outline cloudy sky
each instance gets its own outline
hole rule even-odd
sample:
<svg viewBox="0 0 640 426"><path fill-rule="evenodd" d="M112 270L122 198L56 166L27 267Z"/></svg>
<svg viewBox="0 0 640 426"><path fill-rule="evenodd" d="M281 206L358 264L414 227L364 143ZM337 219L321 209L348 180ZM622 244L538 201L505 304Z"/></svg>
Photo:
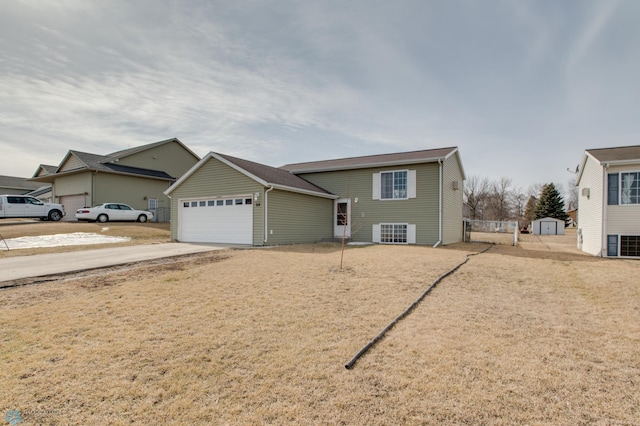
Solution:
<svg viewBox="0 0 640 426"><path fill-rule="evenodd" d="M100 154L176 137L201 156L213 150L278 167L286 163L453 146L459 147L467 176L509 177L523 190L533 184L552 181L566 185L586 148L640 144L640 1L634 0L477 0L324 0L320 1L282 0L100 0L13 0L0 3L0 175L30 177L40 163L57 165L70 149Z"/></svg>

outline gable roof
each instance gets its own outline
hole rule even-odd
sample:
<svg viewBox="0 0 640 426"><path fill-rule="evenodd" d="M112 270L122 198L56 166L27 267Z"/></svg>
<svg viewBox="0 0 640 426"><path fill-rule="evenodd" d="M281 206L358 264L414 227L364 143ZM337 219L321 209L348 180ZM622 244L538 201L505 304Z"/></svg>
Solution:
<svg viewBox="0 0 640 426"><path fill-rule="evenodd" d="M35 177L42 176L55 173L58 168L58 166L42 164L40 164L34 173L32 177Z"/></svg>
<svg viewBox="0 0 640 426"><path fill-rule="evenodd" d="M586 150L589 154L602 163L608 163L613 164L617 162L626 161L624 162L636 161L640 162L640 144L635 146L629 146L609 148L593 149Z"/></svg>
<svg viewBox="0 0 640 426"><path fill-rule="evenodd" d="M117 151L107 155L108 159L107 161L113 161L117 159L121 159L134 154L163 145L169 143L177 143L182 146L183 149L193 155L197 160L201 158L192 151L177 138L174 137L169 139L140 146Z"/></svg>
<svg viewBox="0 0 640 426"><path fill-rule="evenodd" d="M589 149L585 150L582 161L579 167L578 174L576 178L576 185L579 185L585 166L587 159L591 157L600 164L615 165L636 164L640 163L640 145L628 146L607 148Z"/></svg>
<svg viewBox="0 0 640 426"><path fill-rule="evenodd" d="M434 162L445 160L458 151L457 147L443 148L385 154L373 155L329 160L299 163L294 163L281 166L281 169L287 170L295 174L344 170L375 167Z"/></svg>
<svg viewBox="0 0 640 426"><path fill-rule="evenodd" d="M171 138L166 140L144 145L138 147L117 151L113 153L105 155L96 154L73 150L69 150L58 167L41 165L36 174L31 180L43 182L52 182L58 176L76 173L82 171L99 171L123 174L135 175L145 177L167 180L175 180L175 178L163 171L116 164L119 160L128 156L169 143L177 143L197 159L200 158L176 138ZM72 158L76 160L78 167L63 170L65 164ZM37 175L40 170L48 170L44 167L55 167L54 171L48 174Z"/></svg>
<svg viewBox="0 0 640 426"><path fill-rule="evenodd" d="M14 177L12 176L0 175L0 187L5 188L19 190L30 191L39 188L41 184L29 181L28 178Z"/></svg>
<svg viewBox="0 0 640 426"><path fill-rule="evenodd" d="M186 173L173 185L165 191L165 195L170 195L173 191L181 185L192 175L212 158L216 159L266 187L273 187L278 189L301 193L328 198L332 198L337 199L337 196L285 170L250 161L214 152L210 152Z"/></svg>

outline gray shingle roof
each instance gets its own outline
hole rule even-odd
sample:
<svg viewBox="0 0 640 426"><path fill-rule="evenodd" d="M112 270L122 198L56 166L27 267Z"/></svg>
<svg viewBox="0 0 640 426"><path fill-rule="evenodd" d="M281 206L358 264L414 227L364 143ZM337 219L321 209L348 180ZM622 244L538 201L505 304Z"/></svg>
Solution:
<svg viewBox="0 0 640 426"><path fill-rule="evenodd" d="M635 146L615 147L611 148L589 149L586 151L601 162L608 162L623 161L636 160L640 161L640 144Z"/></svg>
<svg viewBox="0 0 640 426"><path fill-rule="evenodd" d="M0 175L0 187L27 191L32 190L39 188L42 184L35 182L29 181L28 178L15 177L11 176Z"/></svg>
<svg viewBox="0 0 640 426"><path fill-rule="evenodd" d="M332 195L331 193L285 170L242 159L223 154L215 153L219 156L241 168L255 176L270 184L280 185L303 190L323 193Z"/></svg>
<svg viewBox="0 0 640 426"><path fill-rule="evenodd" d="M456 150L456 147L443 148L415 151L355 157L321 161L288 164L280 167L280 168L297 174L304 173L339 170L397 165L402 164L412 164L428 162L434 162L445 158Z"/></svg>

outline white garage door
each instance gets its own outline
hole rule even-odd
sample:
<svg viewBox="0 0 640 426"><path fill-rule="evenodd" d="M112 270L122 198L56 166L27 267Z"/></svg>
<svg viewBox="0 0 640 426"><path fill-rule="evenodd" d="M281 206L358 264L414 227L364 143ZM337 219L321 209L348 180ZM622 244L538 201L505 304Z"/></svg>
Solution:
<svg viewBox="0 0 640 426"><path fill-rule="evenodd" d="M85 202L86 196L83 194L76 195L69 195L60 197L60 204L63 204L65 209L66 214L62 220L67 221L76 221L75 215L77 209L82 209L80 208L86 207Z"/></svg>
<svg viewBox="0 0 640 426"><path fill-rule="evenodd" d="M241 244L253 244L253 199L249 196L240 196L231 198L212 198L193 200L179 200L179 223L178 240L185 242L195 242Z"/></svg>

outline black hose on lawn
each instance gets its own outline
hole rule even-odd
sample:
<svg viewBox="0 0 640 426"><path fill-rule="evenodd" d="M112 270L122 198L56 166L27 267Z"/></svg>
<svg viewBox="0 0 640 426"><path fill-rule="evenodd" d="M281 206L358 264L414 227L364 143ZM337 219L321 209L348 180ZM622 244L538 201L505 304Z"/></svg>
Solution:
<svg viewBox="0 0 640 426"><path fill-rule="evenodd" d="M376 336L355 355L345 366L346 369L352 369L359 358L363 355L389 331L395 326L394 325L406 316L430 293L433 288L445 278L455 272L469 260L471 256L473 256L484 253L492 247L488 245L488 247L479 252L466 255L466 259L439 277L403 312L390 323Z"/></svg>

